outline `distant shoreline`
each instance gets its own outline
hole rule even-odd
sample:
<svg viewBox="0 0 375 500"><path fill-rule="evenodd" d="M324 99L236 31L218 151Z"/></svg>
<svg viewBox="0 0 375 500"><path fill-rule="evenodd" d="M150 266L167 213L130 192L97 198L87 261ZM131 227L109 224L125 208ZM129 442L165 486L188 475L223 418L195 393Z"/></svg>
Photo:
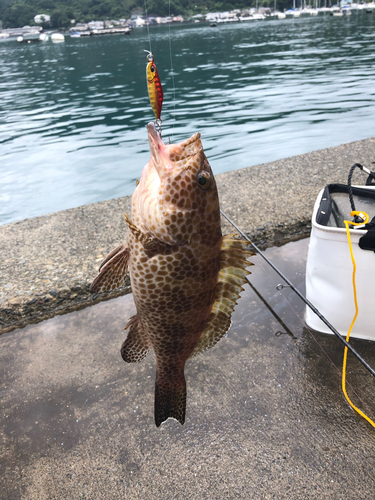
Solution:
<svg viewBox="0 0 375 500"><path fill-rule="evenodd" d="M0 41L17 39L17 37L28 34L51 33L61 33L68 36L72 31L83 32L82 36L99 36L113 34L127 34L134 29L145 28L151 27L151 28L175 25L188 25L203 24L207 26L216 26L221 24L257 22L267 20L283 20L286 18L299 18L314 17L324 15L336 15L338 10L346 14L364 12L372 13L375 9L375 3L372 1L363 4L357 3L346 5L341 8L336 5L331 7L320 7L315 9L310 6L303 8L290 8L281 12L267 7L261 7L257 10L253 8L245 9L240 13L239 9L233 11L209 13L205 17L203 16L175 21L167 20L171 18L157 18L164 20L157 22L155 21L156 17L149 17L139 16L143 24L137 24L136 20L130 20L120 23L118 20L110 22L117 22L116 26L106 25L110 21L94 21L103 24L102 28L82 28L83 25L88 26L89 23L79 23L75 26L62 28L50 28L43 30L42 26L29 26L0 29Z"/></svg>

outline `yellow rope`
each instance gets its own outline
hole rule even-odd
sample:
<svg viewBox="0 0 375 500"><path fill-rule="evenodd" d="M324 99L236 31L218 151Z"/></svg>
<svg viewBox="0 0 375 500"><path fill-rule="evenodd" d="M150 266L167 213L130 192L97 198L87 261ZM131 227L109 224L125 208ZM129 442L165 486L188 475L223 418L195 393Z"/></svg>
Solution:
<svg viewBox="0 0 375 500"><path fill-rule="evenodd" d="M349 225L359 225L364 224L355 223L350 221L344 220L345 228L346 226L347 235L350 251L353 267L353 286L355 309L355 314L348 332L346 339L347 342L349 342L350 335L358 315L358 307L355 276L356 274L356 265L353 252L350 234ZM348 395L346 389L346 373L347 357L348 349L349 348L345 347L344 352L343 364L342 381L342 389L345 397L350 406L372 425L375 428L375 423L358 408L353 404ZM358 214L361 218L365 218L365 223L368 223L369 217L366 213L354 211L349 215L353 216Z"/></svg>

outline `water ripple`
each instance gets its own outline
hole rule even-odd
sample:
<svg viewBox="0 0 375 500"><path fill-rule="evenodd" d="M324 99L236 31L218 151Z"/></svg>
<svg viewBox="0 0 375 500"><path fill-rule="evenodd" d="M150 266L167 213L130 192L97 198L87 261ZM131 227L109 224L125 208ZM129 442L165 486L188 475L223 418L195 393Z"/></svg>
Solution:
<svg viewBox="0 0 375 500"><path fill-rule="evenodd" d="M159 27L150 29L152 48L164 88L163 122L164 136L178 142L196 131L201 132L205 150L216 173L239 168L375 135L375 92L374 17L359 13L344 19L334 19L329 16L219 26L216 30L205 26L171 26L169 38L169 28ZM46 43L25 45L12 41L0 42L0 90L2 98L0 106L0 224L130 193L149 155L145 124L153 118L148 99L145 78L145 49L149 46L147 30L138 29L129 37L116 36L75 39L67 38L65 44ZM173 53L173 76L169 56L169 42Z"/></svg>

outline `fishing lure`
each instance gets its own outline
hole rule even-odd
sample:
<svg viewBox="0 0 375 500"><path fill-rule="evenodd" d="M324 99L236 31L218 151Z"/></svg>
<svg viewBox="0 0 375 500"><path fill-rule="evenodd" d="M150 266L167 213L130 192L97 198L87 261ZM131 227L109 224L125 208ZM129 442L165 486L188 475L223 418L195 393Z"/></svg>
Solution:
<svg viewBox="0 0 375 500"><path fill-rule="evenodd" d="M161 131L161 124L162 122L160 118L162 108L163 100L163 91L161 83L157 69L154 63L154 58L151 52L145 51L148 52L147 58L148 62L146 69L146 73L149 97L152 108L156 118L156 124Z"/></svg>

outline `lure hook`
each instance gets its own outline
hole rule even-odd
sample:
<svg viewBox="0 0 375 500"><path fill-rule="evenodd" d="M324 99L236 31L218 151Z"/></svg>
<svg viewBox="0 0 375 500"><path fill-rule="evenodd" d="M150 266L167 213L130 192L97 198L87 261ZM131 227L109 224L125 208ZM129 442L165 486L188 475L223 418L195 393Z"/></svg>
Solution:
<svg viewBox="0 0 375 500"><path fill-rule="evenodd" d="M147 52L147 59L149 62L153 62L154 60L154 58L152 52L148 51L149 50L144 50L144 52Z"/></svg>
<svg viewBox="0 0 375 500"><path fill-rule="evenodd" d="M162 132L162 120L160 119L156 119L155 122L156 127L158 132L161 138Z"/></svg>
<svg viewBox="0 0 375 500"><path fill-rule="evenodd" d="M290 285L279 284L276 286L276 290L280 291L284 289L285 288L290 287Z"/></svg>

